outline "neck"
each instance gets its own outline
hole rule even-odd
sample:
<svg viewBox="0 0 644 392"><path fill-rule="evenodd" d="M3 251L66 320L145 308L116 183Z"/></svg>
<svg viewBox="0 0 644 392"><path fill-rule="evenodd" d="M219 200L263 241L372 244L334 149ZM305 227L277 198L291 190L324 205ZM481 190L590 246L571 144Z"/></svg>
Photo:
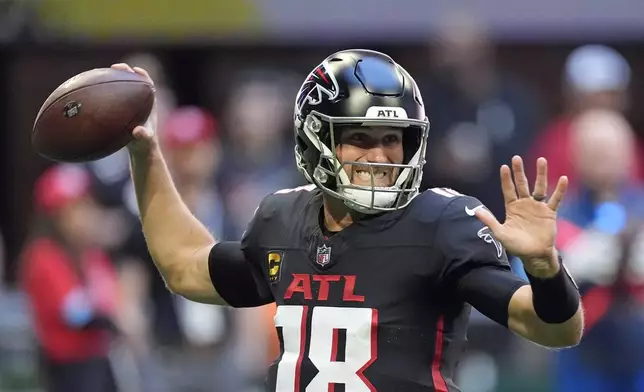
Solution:
<svg viewBox="0 0 644 392"><path fill-rule="evenodd" d="M54 222L54 226L52 226L51 237L62 246L72 259L78 259L81 255L90 245L83 242L73 231L63 225L59 222Z"/></svg>
<svg viewBox="0 0 644 392"><path fill-rule="evenodd" d="M62 245L65 250L70 258L71 259L76 262L80 262L83 253L89 246L79 241L74 241L67 238L63 240Z"/></svg>
<svg viewBox="0 0 644 392"><path fill-rule="evenodd" d="M332 232L339 232L352 224L357 217L358 213L349 209L342 200L330 197L325 195L323 203L324 217L324 223L327 229Z"/></svg>

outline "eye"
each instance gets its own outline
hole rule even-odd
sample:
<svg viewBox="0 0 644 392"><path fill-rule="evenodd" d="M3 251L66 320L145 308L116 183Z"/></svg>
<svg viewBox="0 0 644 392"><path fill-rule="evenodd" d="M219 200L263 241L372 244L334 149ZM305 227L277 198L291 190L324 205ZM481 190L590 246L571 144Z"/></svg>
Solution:
<svg viewBox="0 0 644 392"><path fill-rule="evenodd" d="M363 133L354 133L350 135L349 135L348 139L351 141L356 142L361 142L366 140L366 135Z"/></svg>
<svg viewBox="0 0 644 392"><path fill-rule="evenodd" d="M386 135L383 139L383 144L387 145L396 144L400 142L400 136L397 134L389 134L391 135Z"/></svg>

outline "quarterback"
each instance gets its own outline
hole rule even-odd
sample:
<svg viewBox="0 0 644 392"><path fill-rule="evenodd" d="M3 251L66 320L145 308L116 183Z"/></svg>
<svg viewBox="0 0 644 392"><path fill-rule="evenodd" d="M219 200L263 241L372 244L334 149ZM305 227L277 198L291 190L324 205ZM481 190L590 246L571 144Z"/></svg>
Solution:
<svg viewBox="0 0 644 392"><path fill-rule="evenodd" d="M309 73L294 101L294 161L310 185L276 192L264 198L240 242L219 242L191 215L175 189L156 140L154 115L145 126L133 129L135 140L128 146L142 223L149 250L170 291L195 301L237 307L252 307L274 302L278 305L275 321L282 351L269 370L265 388L278 392L459 391L453 380L455 367L464 348L469 312L472 306L491 319L519 335L544 347L561 348L578 345L583 331L583 315L578 290L555 249L556 213L568 185L563 176L547 199L546 160L537 160L537 178L531 190L520 156L500 168L506 216L502 224L476 199L442 187L419 192L430 126L418 87L409 73L384 53L366 50L346 50L330 55ZM521 258L530 281L519 280L511 271L505 251ZM112 67L148 75L145 70L118 63Z"/></svg>

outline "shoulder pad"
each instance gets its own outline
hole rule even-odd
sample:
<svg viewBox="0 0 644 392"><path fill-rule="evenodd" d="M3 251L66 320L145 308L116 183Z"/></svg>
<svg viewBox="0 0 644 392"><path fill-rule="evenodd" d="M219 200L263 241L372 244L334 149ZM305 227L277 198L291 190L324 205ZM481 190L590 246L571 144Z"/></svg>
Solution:
<svg viewBox="0 0 644 392"><path fill-rule="evenodd" d="M279 190L265 197L256 211L255 214L259 213L261 217L265 219L270 217L277 213L279 214L282 211L293 211L297 203L308 201L312 195L313 192L317 189L315 185L309 185Z"/></svg>
<svg viewBox="0 0 644 392"><path fill-rule="evenodd" d="M439 220L448 207L452 210L456 207L465 213L465 206L469 206L470 209L482 204L476 198L470 197L448 188L430 188L415 198L413 202L410 206L413 211L413 216L417 217L418 221L433 222Z"/></svg>

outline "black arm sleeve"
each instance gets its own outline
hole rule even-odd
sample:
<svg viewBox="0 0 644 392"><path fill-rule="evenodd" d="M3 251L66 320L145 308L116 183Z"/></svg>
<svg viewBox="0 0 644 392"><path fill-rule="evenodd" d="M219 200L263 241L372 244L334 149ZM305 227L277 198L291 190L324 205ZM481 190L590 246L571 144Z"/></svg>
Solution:
<svg viewBox="0 0 644 392"><path fill-rule="evenodd" d="M236 308L243 307L252 307L259 306L273 302L272 294L256 270L247 259L241 248L241 242L222 242L216 244L212 249L209 256L209 272L212 283L220 296L231 306Z"/></svg>
<svg viewBox="0 0 644 392"><path fill-rule="evenodd" d="M444 210L437 235L437 245L442 251L446 260L443 277L448 286L454 289L461 299L470 304L483 314L499 324L507 327L508 317L508 308L511 297L517 289L529 283L512 273L505 251L499 241L495 239L490 230L479 221L476 217L468 214L475 208L483 204L476 199L469 197L457 197Z"/></svg>
<svg viewBox="0 0 644 392"><path fill-rule="evenodd" d="M268 280L264 276L263 270L265 253L259 245L262 232L262 218L265 199L257 209L242 238L242 242L224 242L216 244L212 249L209 256L209 272L213 285L221 297L232 307L251 307L264 305L274 301Z"/></svg>
<svg viewBox="0 0 644 392"><path fill-rule="evenodd" d="M458 289L459 295L484 315L501 325L507 327L509 314L508 309L511 297L520 287L528 284L528 282L524 281L506 269L487 266L486 267L474 268L461 278L458 284Z"/></svg>

